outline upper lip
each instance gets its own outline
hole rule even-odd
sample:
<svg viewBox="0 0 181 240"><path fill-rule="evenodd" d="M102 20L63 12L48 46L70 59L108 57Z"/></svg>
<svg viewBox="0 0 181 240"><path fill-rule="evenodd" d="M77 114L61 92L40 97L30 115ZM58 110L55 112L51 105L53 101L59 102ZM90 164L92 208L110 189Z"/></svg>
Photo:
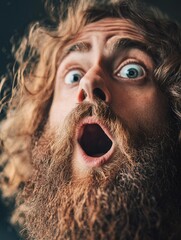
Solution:
<svg viewBox="0 0 181 240"><path fill-rule="evenodd" d="M79 147L79 148L84 159L88 165L93 166L99 166L103 164L109 160L113 152L114 144L113 138L112 137L107 127L100 120L95 117L88 117L84 119L83 119L79 125L77 129L77 139Z"/></svg>

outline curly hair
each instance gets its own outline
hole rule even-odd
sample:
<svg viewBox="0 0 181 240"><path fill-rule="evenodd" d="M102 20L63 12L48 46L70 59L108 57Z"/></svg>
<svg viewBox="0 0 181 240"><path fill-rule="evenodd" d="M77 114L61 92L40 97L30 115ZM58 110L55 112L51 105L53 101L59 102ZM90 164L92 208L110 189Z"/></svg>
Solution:
<svg viewBox="0 0 181 240"><path fill-rule="evenodd" d="M22 40L20 45L15 53L16 64L18 68L14 75L13 80L12 95L8 102L2 102L2 107L8 103L7 116L1 123L0 128L1 150L0 161L1 168L0 185L4 197L11 197L15 196L21 187L21 184L27 180L31 174L31 151L33 139L36 135L41 133L48 117L54 91L54 85L58 64L60 63L66 47L79 31L86 25L104 18L109 17L127 19L135 24L139 30L145 37L147 43L147 47L157 64L154 73L155 80L160 88L168 98L170 105L170 111L174 116L179 136L181 117L181 29L178 23L173 22L159 11L153 8L148 8L142 3L136 0L76 0L62 1L61 5L59 1L46 2L46 6L50 14L50 21L45 23L35 23L29 27L29 33ZM5 84L7 80L1 81Z"/></svg>

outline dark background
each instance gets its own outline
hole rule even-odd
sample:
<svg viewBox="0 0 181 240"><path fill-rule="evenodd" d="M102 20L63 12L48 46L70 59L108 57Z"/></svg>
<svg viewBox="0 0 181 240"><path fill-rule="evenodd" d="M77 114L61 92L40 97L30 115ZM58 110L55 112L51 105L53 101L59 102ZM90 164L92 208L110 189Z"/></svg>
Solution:
<svg viewBox="0 0 181 240"><path fill-rule="evenodd" d="M29 24L29 23L33 21L40 20L45 16L45 12L43 8L43 0L0 0L0 76L6 72L6 67L8 63L12 62L11 47L12 39L18 40L25 32L25 30ZM158 7L164 12L168 14L171 18L181 23L181 0L145 0L145 2ZM10 226L7 222L8 222L8 211L4 205L0 201L0 240L19 240L14 230Z"/></svg>
<svg viewBox="0 0 181 240"><path fill-rule="evenodd" d="M17 40L24 32L29 23L33 21L42 19L45 14L45 12L43 8L43 4L44 0L0 0L0 76L6 71L6 64L12 60L11 55L11 49L12 35ZM181 22L181 0L145 0L145 2L158 7L163 11L167 13L170 17L180 22Z"/></svg>

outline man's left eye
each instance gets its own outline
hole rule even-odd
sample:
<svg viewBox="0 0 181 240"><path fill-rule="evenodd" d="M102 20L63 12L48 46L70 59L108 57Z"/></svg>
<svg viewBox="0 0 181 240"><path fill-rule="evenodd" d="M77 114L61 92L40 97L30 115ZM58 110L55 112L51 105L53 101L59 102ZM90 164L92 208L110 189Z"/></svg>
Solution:
<svg viewBox="0 0 181 240"><path fill-rule="evenodd" d="M65 77L64 82L67 84L73 84L79 82L83 75L79 70L72 70L68 72Z"/></svg>
<svg viewBox="0 0 181 240"><path fill-rule="evenodd" d="M120 77L130 79L135 79L141 77L145 75L145 71L143 67L141 65L134 63L136 64L128 64L122 67L120 71L119 71L117 75Z"/></svg>

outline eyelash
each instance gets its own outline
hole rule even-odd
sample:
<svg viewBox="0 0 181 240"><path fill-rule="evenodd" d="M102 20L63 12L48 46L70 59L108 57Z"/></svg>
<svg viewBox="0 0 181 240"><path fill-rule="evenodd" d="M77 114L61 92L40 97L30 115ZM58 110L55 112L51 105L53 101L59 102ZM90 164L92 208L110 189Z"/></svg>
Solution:
<svg viewBox="0 0 181 240"><path fill-rule="evenodd" d="M64 72L64 76L68 74L69 72L73 70L77 70L83 73L84 72L80 66L76 65L68 64L70 65L66 65Z"/></svg>
<svg viewBox="0 0 181 240"><path fill-rule="evenodd" d="M146 76L148 73L148 68L147 67L142 61L132 60L131 61L130 59L125 61L120 65L118 66L120 67L116 67L118 68L114 71L114 75L115 75L125 66L129 64L137 64L141 66L145 71Z"/></svg>
<svg viewBox="0 0 181 240"><path fill-rule="evenodd" d="M139 60L139 61L134 59L131 59L127 60L122 63L121 62L121 66L120 64L118 68L117 66L117 69L113 72L116 73L121 69L127 65L130 64L138 64L144 69L146 73L148 72L148 68L147 67L143 62Z"/></svg>
<svg viewBox="0 0 181 240"><path fill-rule="evenodd" d="M140 61L133 59L130 59L123 61L123 64L122 62L113 73L114 78L119 79L122 77L118 76L118 72L124 67L129 64L136 64L140 65L143 69L145 73L145 75L144 76L137 79L131 80L131 81L135 81L135 82L141 79L145 78L145 76L148 76L149 71L147 67L143 62L139 60ZM70 71L77 70L81 72L83 76L85 73L85 71L81 70L83 69L79 67L81 66L74 65L70 65L72 64L66 66L64 76L66 76ZM127 81L129 81L128 78Z"/></svg>

